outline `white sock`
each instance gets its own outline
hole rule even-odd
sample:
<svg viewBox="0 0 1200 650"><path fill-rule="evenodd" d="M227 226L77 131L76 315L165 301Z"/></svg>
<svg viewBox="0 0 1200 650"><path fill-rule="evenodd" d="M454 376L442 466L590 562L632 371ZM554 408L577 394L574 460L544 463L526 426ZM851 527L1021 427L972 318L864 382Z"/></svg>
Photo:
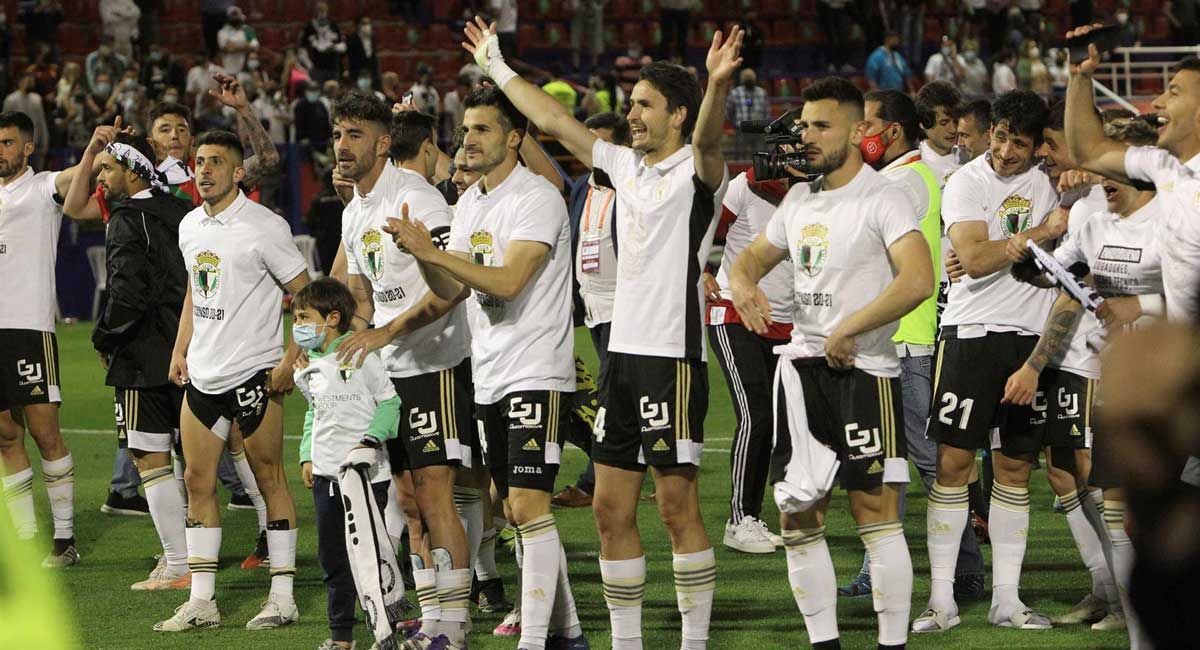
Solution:
<svg viewBox="0 0 1200 650"><path fill-rule="evenodd" d="M1105 521L1112 544L1112 572L1117 585L1123 611L1125 615L1127 628L1132 650L1150 647L1147 641L1128 594L1129 582L1135 558L1134 549L1124 527L1125 502L1106 499L1103 504Z"/></svg>
<svg viewBox="0 0 1200 650"><path fill-rule="evenodd" d="M551 613L557 588L560 559L560 541L553 514L545 514L517 527L523 550L521 603L522 615L522 629L518 649L540 650L545 647Z"/></svg>
<svg viewBox="0 0 1200 650"><path fill-rule="evenodd" d="M499 577L495 559L495 550L497 538L497 532L494 527L490 527L482 531L479 546L473 564L476 577L481 582Z"/></svg>
<svg viewBox="0 0 1200 650"><path fill-rule="evenodd" d="M265 501L258 488L256 479L245 455L244 449L230 453L237 474L246 494L251 500L255 509L258 521L258 529L261 533L267 529L267 509Z"/></svg>
<svg viewBox="0 0 1200 650"><path fill-rule="evenodd" d="M464 645L468 612L468 606L471 583L471 569L455 569L443 570L439 568L436 572L436 580L441 616L441 632L447 635L451 643L460 646Z"/></svg>
<svg viewBox="0 0 1200 650"><path fill-rule="evenodd" d="M442 615L440 602L438 595L436 570L432 568L424 569L424 564L419 555L413 554L411 558L415 588L422 613L422 632L429 636L434 637L439 633L439 626Z"/></svg>
<svg viewBox="0 0 1200 650"><path fill-rule="evenodd" d="M72 457L70 453L57 460L42 459L42 472L50 503L54 524L54 539L69 539L73 537L74 495L74 466Z"/></svg>
<svg viewBox="0 0 1200 650"><path fill-rule="evenodd" d="M955 487L946 487L935 481L928 498L927 513L927 544L931 576L931 593L929 601L929 608L944 612L949 617L957 615L957 606L954 600L953 589L957 561L962 535L969 517L969 492L967 486Z"/></svg>
<svg viewBox="0 0 1200 650"><path fill-rule="evenodd" d="M1029 523L1029 493L1027 487L1016 487L994 482L992 491L989 524L989 531L993 553L993 589L992 606L993 622L1006 619L1022 604L1019 597L1019 581L1026 547Z"/></svg>
<svg viewBox="0 0 1200 650"><path fill-rule="evenodd" d="M455 486L453 489L456 508L461 523L466 534L468 553L468 567L473 567L479 551L480 543L483 533L483 513L481 497L481 491L477 488Z"/></svg>
<svg viewBox="0 0 1200 650"><path fill-rule="evenodd" d="M836 579L832 561L824 535L825 526L812 529L782 530L781 534L785 543L789 582L796 604L803 615L810 642L814 644L839 638L836 614Z"/></svg>
<svg viewBox="0 0 1200 650"><path fill-rule="evenodd" d="M705 650L707 644L716 577L715 554L711 547L704 550L688 554L673 554L673 567L678 607L682 620L682 650Z"/></svg>
<svg viewBox="0 0 1200 650"><path fill-rule="evenodd" d="M18 538L24 540L31 539L36 536L37 532L36 514L34 505L32 485L33 481L33 470L30 466L24 470L3 477L3 488L6 500Z"/></svg>
<svg viewBox="0 0 1200 650"><path fill-rule="evenodd" d="M298 530L294 528L279 530L268 527L266 534L271 580L270 593L279 596L286 602L293 600L293 584L295 572L295 562ZM287 524L285 519L282 524Z"/></svg>
<svg viewBox="0 0 1200 650"><path fill-rule="evenodd" d="M642 605L645 587L646 559L644 555L633 559L611 561L600 558L600 565L604 597L611 616L612 650L642 650L642 628L641 621Z"/></svg>
<svg viewBox="0 0 1200 650"><path fill-rule="evenodd" d="M1112 574L1112 544L1104 517L1104 510L1103 489L1095 488L1088 493L1088 498L1080 497L1081 508L1085 513L1089 523L1096 534L1101 546L1108 582L1103 586L1105 593L1104 598L1109 605L1110 610L1118 611L1121 609L1119 592Z"/></svg>
<svg viewBox="0 0 1200 650"><path fill-rule="evenodd" d="M878 642L880 646L893 646L906 644L907 639L913 580L913 572L911 559L900 520L858 526L858 532L866 547L869 558L873 601L878 620Z"/></svg>
<svg viewBox="0 0 1200 650"><path fill-rule="evenodd" d="M164 558L171 576L178 577L187 572L187 557L185 507L175 484L172 467L166 465L140 472L140 476L151 516L162 545Z"/></svg>
<svg viewBox="0 0 1200 650"><path fill-rule="evenodd" d="M215 599L215 574L217 570L222 531L221 527L187 527L185 531L189 568L192 573L191 598L200 601L206 601Z"/></svg>
<svg viewBox="0 0 1200 650"><path fill-rule="evenodd" d="M1059 497L1065 511L1069 528L1084 565L1088 569L1092 579L1092 595L1108 602L1113 592L1113 580L1105 558L1102 542L1091 525L1078 493Z"/></svg>
<svg viewBox="0 0 1200 650"><path fill-rule="evenodd" d="M575 602L569 580L568 569L568 564L565 552L560 543L559 548L559 559L558 582L549 628L550 634L568 639L574 639L581 635L582 631Z"/></svg>

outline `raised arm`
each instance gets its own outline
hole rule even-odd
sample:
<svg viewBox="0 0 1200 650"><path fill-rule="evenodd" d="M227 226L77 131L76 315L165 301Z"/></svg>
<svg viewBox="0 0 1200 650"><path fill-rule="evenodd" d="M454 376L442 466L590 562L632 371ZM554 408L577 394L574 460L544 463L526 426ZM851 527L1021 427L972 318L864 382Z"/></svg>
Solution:
<svg viewBox="0 0 1200 650"><path fill-rule="evenodd" d="M1089 58L1077 65L1071 63L1071 73L1066 94L1065 133L1070 153L1079 166L1087 170L1121 182L1128 182L1125 165L1125 153L1128 148L1125 144L1104 137L1102 120L1096 109L1092 76L1100 62L1098 51L1094 45L1088 45ZM1086 26L1068 32L1067 37L1085 34L1093 29Z"/></svg>
<svg viewBox="0 0 1200 650"><path fill-rule="evenodd" d="M219 89L207 91L224 105L234 109L237 116L237 131L248 154L243 164L246 174L242 182L245 187L252 188L258 185L264 177L278 170L280 157L269 135L253 111L243 88L236 78L226 74L218 73L212 77L219 84Z"/></svg>
<svg viewBox="0 0 1200 650"><path fill-rule="evenodd" d="M695 168L699 177L708 189L715 192L720 186L725 174L725 163L721 146L725 114L725 101L731 85L733 76L741 64L740 49L744 33L740 27L735 26L731 30L727 39L723 39L721 31L715 31L706 62L709 74L708 85L700 107L692 141Z"/></svg>
<svg viewBox="0 0 1200 650"><path fill-rule="evenodd" d="M531 120L541 131L562 143L568 151L590 169L592 165L592 150L596 137L555 99L538 87L520 77L507 65L500 50L494 24L489 26L477 16L473 22L468 22L464 31L467 39L461 46L473 54L476 62L488 77L492 79L519 111Z"/></svg>
<svg viewBox="0 0 1200 650"><path fill-rule="evenodd" d="M526 134L521 143L519 153L526 166L534 173L545 178L562 194L566 182L563 172L553 159L549 156L533 134Z"/></svg>
<svg viewBox="0 0 1200 650"><path fill-rule="evenodd" d="M56 191L64 197L63 210L64 214L72 219L83 220L99 219L101 215L100 207L92 193L91 186L95 156L102 152L109 143L114 141L120 127L120 117L117 117L113 125L102 125L97 127L78 164L56 177ZM66 192L62 191L65 184Z"/></svg>

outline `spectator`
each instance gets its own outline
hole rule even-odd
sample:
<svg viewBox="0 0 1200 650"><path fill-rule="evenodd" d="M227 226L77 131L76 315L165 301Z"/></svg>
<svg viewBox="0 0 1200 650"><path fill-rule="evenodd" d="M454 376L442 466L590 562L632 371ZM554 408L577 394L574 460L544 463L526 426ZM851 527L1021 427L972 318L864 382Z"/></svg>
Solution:
<svg viewBox="0 0 1200 650"><path fill-rule="evenodd" d="M317 241L317 257L322 267L322 272L328 276L332 269L332 265L341 244L341 228L344 205L334 188L331 174L326 174L321 177L321 191L312 201L304 218L306 225Z"/></svg>
<svg viewBox="0 0 1200 650"><path fill-rule="evenodd" d="M38 93L43 99L44 103L49 104L53 102L58 78L59 66L49 61L50 47L44 43L38 43L37 48L37 54L25 71L25 72L33 75L35 79L34 91Z"/></svg>
<svg viewBox="0 0 1200 650"><path fill-rule="evenodd" d="M900 18L901 50L910 65L918 66L923 56L923 47L925 4L924 0L900 0ZM962 4L969 4L971 0L964 0Z"/></svg>
<svg viewBox="0 0 1200 650"><path fill-rule="evenodd" d="M764 89L757 85L757 80L755 70L748 68L743 68L739 74L739 85L731 89L726 99L726 116L735 126L746 120L763 120L769 118L769 107L767 95Z"/></svg>
<svg viewBox="0 0 1200 650"><path fill-rule="evenodd" d="M156 43L150 45L144 62L141 69L140 83L145 86L150 97L159 98L168 87L180 88L186 85L186 72L181 64L167 51L160 45Z"/></svg>
<svg viewBox="0 0 1200 650"><path fill-rule="evenodd" d="M900 35L894 31L889 31L885 36L883 44L877 48L867 59L865 69L865 74L872 90L881 89L891 89L907 93L908 87L908 80L911 75L911 71L905 57L898 49L901 42Z"/></svg>
<svg viewBox="0 0 1200 650"><path fill-rule="evenodd" d="M422 62L417 65L418 81L409 89L413 96L413 102L419 111L437 117L440 113L440 96L433 83L432 70L426 63Z"/></svg>
<svg viewBox="0 0 1200 650"><path fill-rule="evenodd" d="M1035 36L1041 34L1043 30L1042 19L1043 0L1018 0L1015 4L1019 7L1022 18L1028 34Z"/></svg>
<svg viewBox="0 0 1200 650"><path fill-rule="evenodd" d="M940 81L945 81L956 85L960 83L966 74L966 62L958 52L957 45L953 39L948 36L942 36L940 51L929 57L924 70L925 77L927 82Z"/></svg>
<svg viewBox="0 0 1200 650"><path fill-rule="evenodd" d="M148 130L144 120L148 106L146 90L138 81L136 70L130 68L115 89L115 99L116 109L122 116L123 123L138 132L146 133Z"/></svg>
<svg viewBox="0 0 1200 650"><path fill-rule="evenodd" d="M458 75L467 75L471 77L471 87L474 88L479 85L483 75L482 69L476 64L471 54L465 51L460 52L464 62L459 71Z"/></svg>
<svg viewBox="0 0 1200 650"><path fill-rule="evenodd" d="M379 78L379 68L378 53L373 36L373 25L370 17L365 15L359 18L357 28L347 39L347 47L349 72L352 78L359 78L364 70L368 72L373 85Z"/></svg>
<svg viewBox="0 0 1200 650"><path fill-rule="evenodd" d="M568 9L572 14L571 33L572 63L575 70L580 70L582 51L586 44L589 55L590 64L589 69L597 68L599 58L604 50L603 40L604 12L604 6L608 0L569 0Z"/></svg>
<svg viewBox="0 0 1200 650"><path fill-rule="evenodd" d="M748 8L743 15L740 25L744 32L741 53L743 59L742 66L747 68L760 69L762 64L762 57L766 42L766 32L758 22L758 11L752 8Z"/></svg>
<svg viewBox="0 0 1200 650"><path fill-rule="evenodd" d="M54 111L53 132L52 140L55 146L63 146L78 150L85 148L92 137L94 125L99 123L100 109L84 87L80 85L75 92L67 96L60 107Z"/></svg>
<svg viewBox="0 0 1200 650"><path fill-rule="evenodd" d="M133 59L133 41L139 37L138 28L141 10L133 0L100 0L99 9L103 34L113 37L113 50L128 61Z"/></svg>
<svg viewBox="0 0 1200 650"><path fill-rule="evenodd" d="M325 81L322 85L321 101L325 104L326 110L331 114L336 103L344 94L343 89L339 81L335 79L331 79Z"/></svg>
<svg viewBox="0 0 1200 650"><path fill-rule="evenodd" d="M111 123L116 116L117 112L113 80L107 73L102 72L96 75L95 89L87 96L87 114L92 117L86 127L89 131L102 123Z"/></svg>
<svg viewBox="0 0 1200 650"><path fill-rule="evenodd" d="M384 99L382 94L374 89L375 82L369 69L364 69L359 72L355 82L355 88L358 92L373 96L381 100Z"/></svg>
<svg viewBox="0 0 1200 650"><path fill-rule="evenodd" d="M584 110L589 116L607 112L624 113L624 93L619 86L617 74L613 71L608 71L601 74L591 76L589 80L589 88L581 104Z"/></svg>
<svg viewBox="0 0 1200 650"><path fill-rule="evenodd" d="M20 17L25 26L25 42L28 56L33 57L37 43L45 43L50 46L52 55L50 60L56 63L61 61L59 46L58 28L63 19L63 9L61 3L57 0L37 0L33 3L23 2L17 4L23 7L20 11Z"/></svg>
<svg viewBox="0 0 1200 650"><path fill-rule="evenodd" d="M1009 47L1006 36L1008 31L1009 18L1008 14L1009 8L1007 2L995 0L986 0L986 6L984 12L987 31L987 43L989 52L996 53L1003 49L1010 49L1015 51L1015 47ZM1016 13L1019 17L1019 8Z"/></svg>
<svg viewBox="0 0 1200 650"><path fill-rule="evenodd" d="M234 5L234 0L201 0L200 8L202 29L207 57L211 58L219 53L219 48L217 36L219 32L226 24L228 9Z"/></svg>
<svg viewBox="0 0 1200 650"><path fill-rule="evenodd" d="M288 142L288 128L292 122L292 115L287 109L284 94L277 82L268 79L263 85L257 88L255 92L256 96L252 103L255 114L262 120L273 143L279 144Z"/></svg>
<svg viewBox="0 0 1200 650"><path fill-rule="evenodd" d="M686 58L688 31L691 13L695 5L694 0L661 0L660 22L661 28L661 46L659 58L665 60L669 60L682 64ZM831 0L837 2L846 0Z"/></svg>
<svg viewBox="0 0 1200 650"><path fill-rule="evenodd" d="M235 115L231 110L227 112L225 107L212 93L204 92L197 99L197 109L193 115L193 122L197 133L214 130L224 130L231 131L235 130Z"/></svg>
<svg viewBox="0 0 1200 650"><path fill-rule="evenodd" d="M220 51L222 68L226 73L235 77L245 69L248 53L257 52L259 45L255 30L245 24L245 15L238 6L232 6L227 11L227 22L219 31L217 37L218 47Z"/></svg>
<svg viewBox="0 0 1200 650"><path fill-rule="evenodd" d="M991 103L985 99L977 99L964 106L959 115L956 137L956 145L960 160L973 160L990 149L990 136L991 122L990 115Z"/></svg>
<svg viewBox="0 0 1200 650"><path fill-rule="evenodd" d="M260 87L268 80L272 79L270 73L265 69L260 52L258 50L247 52L246 57L245 70L236 76L245 88L250 89L255 89Z"/></svg>
<svg viewBox="0 0 1200 650"><path fill-rule="evenodd" d="M127 65L127 60L114 51L114 37L110 34L103 34L100 38L100 43L98 49L88 54L85 60L85 70L87 85L90 93L96 94L97 78L102 74L106 75L110 81L123 75Z"/></svg>
<svg viewBox="0 0 1200 650"><path fill-rule="evenodd" d="M82 70L79 64L73 61L65 64L60 75L56 85L55 98L55 102L58 107L62 107L73 97L74 93L84 91Z"/></svg>
<svg viewBox="0 0 1200 650"><path fill-rule="evenodd" d="M979 45L975 39L966 39L964 43L963 50L961 54L964 63L965 73L962 79L960 88L963 94L969 97L980 97L985 95L988 89L989 77L987 67L979 55Z"/></svg>
<svg viewBox="0 0 1200 650"><path fill-rule="evenodd" d="M443 98L442 129L442 138L448 142L453 140L455 131L462 126L465 113L465 107L464 102L473 87L470 76L464 74L457 77L455 88L447 93Z"/></svg>
<svg viewBox="0 0 1200 650"><path fill-rule="evenodd" d="M1065 95L1066 89L1069 79L1069 65L1067 59L1067 49L1053 48L1050 51L1050 63L1048 67L1051 83L1052 91L1055 97L1061 97Z"/></svg>
<svg viewBox="0 0 1200 650"><path fill-rule="evenodd" d="M186 78L186 85L185 89L191 100L194 113L199 113L201 103L210 90L218 89L218 84L215 80L215 75L225 73L219 62L219 54L213 54L208 61L200 61L188 71Z"/></svg>
<svg viewBox="0 0 1200 650"><path fill-rule="evenodd" d="M499 40L500 50L508 57L516 58L519 54L517 34L518 18L518 0L488 0L488 5L496 23L496 33Z"/></svg>
<svg viewBox="0 0 1200 650"><path fill-rule="evenodd" d="M986 12L987 0L960 0L958 17L963 28L964 44L966 39L979 39L985 36L984 27Z"/></svg>
<svg viewBox="0 0 1200 650"><path fill-rule="evenodd" d="M1016 74L1019 88L1028 89L1045 98L1051 96L1051 83L1049 71L1041 57L1040 49L1035 41L1027 38L1022 44L1022 54L1017 63Z"/></svg>
<svg viewBox="0 0 1200 650"><path fill-rule="evenodd" d="M855 69L849 64L849 53L851 48L850 33L853 20L851 13L855 8L850 0L816 0L818 27L826 38L825 57L828 72L833 73L840 71L844 74L851 74Z"/></svg>
<svg viewBox="0 0 1200 650"><path fill-rule="evenodd" d="M553 63L548 66L549 80L542 86L542 90L553 97L573 115L578 101L578 94L574 87L562 78L562 66L557 63Z"/></svg>
<svg viewBox="0 0 1200 650"><path fill-rule="evenodd" d="M138 43L138 53L140 58L144 59L149 52L151 45L159 43L159 17L163 8L164 0L135 0L141 12L138 27L139 36Z"/></svg>
<svg viewBox="0 0 1200 650"><path fill-rule="evenodd" d="M1200 0L1167 0L1164 4L1163 10L1170 26L1173 46L1181 46L1195 44L1197 35L1200 31Z"/></svg>
<svg viewBox="0 0 1200 650"><path fill-rule="evenodd" d="M329 11L327 2L320 1L315 4L314 18L306 24L300 39L301 48L298 54L313 80L320 83L330 79L336 79L340 77L342 55L348 50L337 25L328 18Z"/></svg>
<svg viewBox="0 0 1200 650"><path fill-rule="evenodd" d="M992 84L992 91L994 95L998 96L1011 91L1017 89L1017 79L1013 67L1016 63L1016 58L1011 50L1003 49L996 56L993 67Z"/></svg>
<svg viewBox="0 0 1200 650"><path fill-rule="evenodd" d="M285 51L280 80L281 86L285 89L288 100L293 101L300 97L306 85L311 81L311 77L306 66L300 59L297 48L288 47Z"/></svg>
<svg viewBox="0 0 1200 650"><path fill-rule="evenodd" d="M634 83L638 81L641 68L652 61L651 57L644 53L640 41L630 41L627 45L627 51L616 58L614 64L622 82Z"/></svg>
<svg viewBox="0 0 1200 650"><path fill-rule="evenodd" d="M1118 42L1120 47L1134 47L1140 45L1140 28L1135 22L1130 20L1128 8L1124 6L1119 6L1115 13L1115 20L1120 29ZM1190 44L1195 44L1197 35L1193 31Z"/></svg>
<svg viewBox="0 0 1200 650"><path fill-rule="evenodd" d="M390 106L400 102L402 100L403 94L399 77L397 73L389 71L384 73L381 78L381 90L384 96L385 102Z"/></svg>
<svg viewBox="0 0 1200 650"><path fill-rule="evenodd" d="M292 110L295 140L316 150L323 150L328 147L331 137L331 132L328 109L322 99L321 88L314 82L309 82L305 88L303 96L294 103Z"/></svg>
<svg viewBox="0 0 1200 650"><path fill-rule="evenodd" d="M49 134L47 126L47 120L42 98L35 90L35 78L32 74L26 73L19 78L17 86L14 91L6 96L3 102L3 112L15 111L24 113L30 117L34 124L35 130L34 140L35 146L32 163L35 169L40 168L49 144Z"/></svg>

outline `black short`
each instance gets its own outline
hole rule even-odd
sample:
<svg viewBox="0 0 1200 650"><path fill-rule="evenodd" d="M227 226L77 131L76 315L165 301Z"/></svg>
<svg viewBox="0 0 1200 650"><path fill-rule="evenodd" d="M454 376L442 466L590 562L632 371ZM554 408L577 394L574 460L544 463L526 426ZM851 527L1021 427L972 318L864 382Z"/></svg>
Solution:
<svg viewBox="0 0 1200 650"><path fill-rule="evenodd" d="M0 412L18 406L51 403L62 403L59 380L59 359L56 333L34 330L12 329L0 329L0 408Z"/></svg>
<svg viewBox="0 0 1200 650"><path fill-rule="evenodd" d="M403 378L391 378L402 404L397 437L387 441L389 459L393 472L442 465L471 467L473 463L471 441L473 441L471 360L467 358L455 367L435 372Z"/></svg>
<svg viewBox="0 0 1200 650"><path fill-rule="evenodd" d="M115 418L119 447L148 452L170 452L178 430L184 390L172 384L147 388L115 388L114 393Z"/></svg>
<svg viewBox="0 0 1200 650"><path fill-rule="evenodd" d="M1093 403L1098 382L1065 370L1047 367L1043 371L1039 382L1040 398L1044 398L1043 404L1034 403L1036 407L1045 405L1045 424L1044 444L1049 447L1079 449L1092 448Z"/></svg>
<svg viewBox="0 0 1200 650"><path fill-rule="evenodd" d="M494 404L475 404L476 426L486 463L501 498L506 498L510 487L552 491L559 467L561 455L560 433L567 426L568 414L561 406L567 406L565 399L570 397L569 393L542 390L538 391L517 391L506 395Z"/></svg>
<svg viewBox="0 0 1200 650"><path fill-rule="evenodd" d="M600 390L600 408L596 416L592 459L597 463L634 471L644 471L647 465L661 468L687 465L700 466L703 447L703 427L708 398L707 364L697 361L609 352L609 369Z"/></svg>
<svg viewBox="0 0 1200 650"><path fill-rule="evenodd" d="M1032 407L1001 403L1008 378L1025 363L1037 342L1037 337L1007 333L990 333L981 338L957 339L955 327L943 327L937 351L933 389L933 400L927 432L928 439L962 449L998 449L1007 455L1035 453L1043 447L1044 429L1044 415Z"/></svg>
<svg viewBox="0 0 1200 650"><path fill-rule="evenodd" d="M840 462L839 483L844 489L868 491L880 487L886 478L890 482L906 482L908 476L906 439L903 429L903 408L900 378L877 377L858 369L838 370L829 367L824 357L793 360L802 383L808 424L815 439L835 451ZM781 481L792 450L785 398L780 387L775 446L771 456L770 483Z"/></svg>
<svg viewBox="0 0 1200 650"><path fill-rule="evenodd" d="M267 385L270 370L262 369L233 390L218 394L210 394L202 392L190 383L186 385L186 397L187 405L191 412L204 426L223 439L227 441L231 429L232 423L236 422L243 438L248 438L257 431L265 415L269 401Z"/></svg>

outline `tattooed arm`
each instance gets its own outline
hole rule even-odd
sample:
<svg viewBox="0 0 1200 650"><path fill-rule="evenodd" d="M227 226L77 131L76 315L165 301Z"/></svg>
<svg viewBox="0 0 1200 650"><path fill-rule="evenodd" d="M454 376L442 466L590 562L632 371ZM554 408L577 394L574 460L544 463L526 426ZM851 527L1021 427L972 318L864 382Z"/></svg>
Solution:
<svg viewBox="0 0 1200 650"><path fill-rule="evenodd" d="M241 184L247 188L256 187L266 175L276 172L281 159L268 133L250 107L247 96L236 78L223 74L216 74L213 79L219 84L219 90L208 91L224 105L234 109L237 117L237 132L247 153L254 153L245 157L243 165L246 175Z"/></svg>
<svg viewBox="0 0 1200 650"><path fill-rule="evenodd" d="M1039 374L1049 365L1061 362L1069 346L1072 337L1085 309L1081 304L1064 291L1060 293L1047 318L1044 330L1034 350L1021 368L1011 375L1006 384L1004 396L1002 402L1023 405L1031 404L1037 391Z"/></svg>

